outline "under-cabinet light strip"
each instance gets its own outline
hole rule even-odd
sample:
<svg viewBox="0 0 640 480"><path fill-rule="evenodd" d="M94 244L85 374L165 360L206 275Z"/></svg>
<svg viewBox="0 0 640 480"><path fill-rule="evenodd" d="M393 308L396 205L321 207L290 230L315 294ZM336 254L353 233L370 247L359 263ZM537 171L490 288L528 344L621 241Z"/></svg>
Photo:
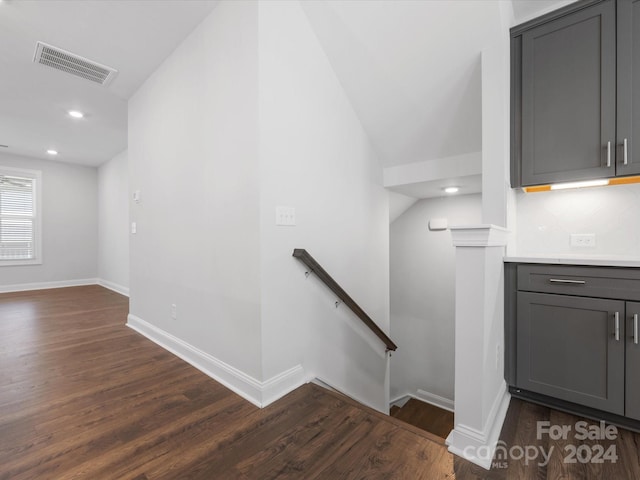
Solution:
<svg viewBox="0 0 640 480"><path fill-rule="evenodd" d="M528 187L523 187L523 191L527 193L541 192L546 191L579 188L599 186L618 185L640 183L640 176L629 176L631 177L626 177L603 179L588 181L575 182L547 185L532 186Z"/></svg>

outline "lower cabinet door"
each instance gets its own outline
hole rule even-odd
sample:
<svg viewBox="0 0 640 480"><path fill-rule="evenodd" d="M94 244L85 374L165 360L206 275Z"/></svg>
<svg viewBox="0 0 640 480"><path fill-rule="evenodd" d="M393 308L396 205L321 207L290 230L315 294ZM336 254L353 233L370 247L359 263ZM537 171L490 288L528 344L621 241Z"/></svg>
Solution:
<svg viewBox="0 0 640 480"><path fill-rule="evenodd" d="M571 402L621 415L625 412L625 302L622 301L524 292L518 292L517 305L517 387Z"/></svg>
<svg viewBox="0 0 640 480"><path fill-rule="evenodd" d="M640 420L640 324L640 303L627 302L627 316L626 355L626 381L625 390L626 394L625 409L625 415L630 418Z"/></svg>

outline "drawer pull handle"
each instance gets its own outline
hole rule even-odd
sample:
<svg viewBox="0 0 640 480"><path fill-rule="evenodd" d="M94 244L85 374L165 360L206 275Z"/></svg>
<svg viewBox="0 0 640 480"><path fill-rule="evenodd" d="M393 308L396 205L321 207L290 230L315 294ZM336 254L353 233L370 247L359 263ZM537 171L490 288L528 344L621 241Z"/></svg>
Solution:
<svg viewBox="0 0 640 480"><path fill-rule="evenodd" d="M586 281L581 280L577 280L561 279L550 278L549 281L551 283L569 284L574 285L582 285L586 284Z"/></svg>
<svg viewBox="0 0 640 480"><path fill-rule="evenodd" d="M609 140L607 143L607 166L608 168L611 167L611 143Z"/></svg>
<svg viewBox="0 0 640 480"><path fill-rule="evenodd" d="M628 143L627 138L624 138L623 143L623 163L624 165L628 165Z"/></svg>
<svg viewBox="0 0 640 480"><path fill-rule="evenodd" d="M615 335L615 340L618 341L620 340L620 327L619 312L615 312L614 314L615 326L615 330L614 337Z"/></svg>
<svg viewBox="0 0 640 480"><path fill-rule="evenodd" d="M633 334L634 344L638 345L639 341L638 320L639 315L636 312L633 317L634 324L633 329L634 327L634 336Z"/></svg>

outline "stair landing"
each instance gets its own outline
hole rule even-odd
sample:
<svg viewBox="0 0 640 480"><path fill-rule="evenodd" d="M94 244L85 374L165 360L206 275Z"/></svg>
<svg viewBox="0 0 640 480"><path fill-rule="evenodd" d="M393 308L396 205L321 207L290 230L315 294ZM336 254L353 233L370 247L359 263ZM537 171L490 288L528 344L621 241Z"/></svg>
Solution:
<svg viewBox="0 0 640 480"><path fill-rule="evenodd" d="M393 406L389 414L395 418L402 421L433 434L441 438L446 439L454 426L454 413L413 398L412 398L402 407Z"/></svg>

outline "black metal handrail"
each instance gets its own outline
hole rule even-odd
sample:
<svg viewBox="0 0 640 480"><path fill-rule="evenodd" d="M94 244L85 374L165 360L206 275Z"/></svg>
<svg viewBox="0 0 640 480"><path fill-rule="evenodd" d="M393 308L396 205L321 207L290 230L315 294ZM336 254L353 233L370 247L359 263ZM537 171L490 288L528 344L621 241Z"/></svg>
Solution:
<svg viewBox="0 0 640 480"><path fill-rule="evenodd" d="M395 351L398 347L389 337L364 311L324 269L305 249L294 249L293 256L305 264L311 272L315 273L331 291L337 295L339 299L349 307L372 332L382 340L386 346L386 351Z"/></svg>

